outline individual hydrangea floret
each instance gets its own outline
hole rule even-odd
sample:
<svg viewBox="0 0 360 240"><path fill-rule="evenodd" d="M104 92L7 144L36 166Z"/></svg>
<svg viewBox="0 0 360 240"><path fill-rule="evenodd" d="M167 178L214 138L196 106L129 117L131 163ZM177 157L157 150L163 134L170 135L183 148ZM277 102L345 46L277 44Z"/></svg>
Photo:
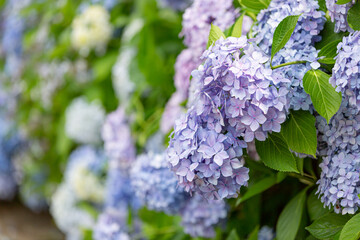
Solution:
<svg viewBox="0 0 360 240"><path fill-rule="evenodd" d="M107 162L103 152L88 146L84 146L79 148L72 152L69 158L69 162L66 169L65 174L65 180L71 185L75 195L79 200L89 201L95 203L102 203L104 199L105 187L105 180L102 176L104 175Z"/></svg>
<svg viewBox="0 0 360 240"><path fill-rule="evenodd" d="M339 43L337 47L337 56L335 57L336 61L333 69L333 73L329 80L332 85L336 88L336 91L341 92L345 96L349 98L349 102L351 106L355 106L360 109L360 51L360 31L356 31L348 36L343 38L342 42Z"/></svg>
<svg viewBox="0 0 360 240"><path fill-rule="evenodd" d="M89 51L93 49L100 50L104 48L111 37L113 30L110 21L110 17L106 9L100 5L92 5L85 9L83 13L75 18L72 24L73 29L71 36L72 45L83 55L88 55Z"/></svg>
<svg viewBox="0 0 360 240"><path fill-rule="evenodd" d="M360 192L360 152L359 150L350 152L345 151L335 152L324 158L320 166L322 170L321 177L318 182L319 186L317 193L319 193L321 197L321 201L330 208L334 208L335 213L350 214L354 214L358 209L360 205L360 200L359 196Z"/></svg>
<svg viewBox="0 0 360 240"><path fill-rule="evenodd" d="M195 0L191 7L187 8L183 16L183 28L180 36L184 36L184 42L187 47L197 49L205 50L207 45L208 37L209 32L212 24L216 25L223 31L230 27L235 21L238 15L238 11L233 6L233 0Z"/></svg>
<svg viewBox="0 0 360 240"><path fill-rule="evenodd" d="M135 190L135 192L138 197L149 209L157 211L163 211L168 214L174 214L179 212L183 207L187 195L183 189L184 188L179 187L177 179L173 173L169 169L165 154L155 154L150 152L139 156L136 161L131 171L132 186Z"/></svg>
<svg viewBox="0 0 360 240"><path fill-rule="evenodd" d="M108 115L103 126L102 133L102 139L103 137L105 151L111 162L116 165L124 169L128 168L135 159L136 151L133 139L132 139L130 126L128 125L128 121L126 116L125 111L121 106L115 111Z"/></svg>
<svg viewBox="0 0 360 240"><path fill-rule="evenodd" d="M287 86L289 92L288 95L289 108L296 110L312 110L311 101L310 96L303 90L302 79L306 72L311 69L311 63L316 62L318 52L314 46L314 43L321 40L319 34L323 27L326 20L324 12L318 11L319 7L317 1L311 0L302 1L296 0L287 1L281 0L276 0L271 2L268 8L261 11L257 17L258 22L254 29L255 41L263 51L270 55L271 51L272 41L275 30L279 23L286 17L292 15L300 15L299 20L291 37L285 46L275 56L273 60L273 66L289 62L301 60L306 60L310 63L304 64L297 64L284 67L274 71L282 75L291 81Z"/></svg>
<svg viewBox="0 0 360 240"><path fill-rule="evenodd" d="M101 144L101 130L103 123L105 119L105 112L102 106L96 102L90 103L83 98L77 98L70 104L66 110L66 114L65 131L68 137L78 143L85 144Z"/></svg>
<svg viewBox="0 0 360 240"><path fill-rule="evenodd" d="M343 32L347 31L351 32L353 31L348 24L347 21L348 10L355 4L356 0L353 0L348 3L344 4L336 4L338 0L326 0L326 6L329 12L330 17L332 22L335 22L335 27L334 31L337 33L341 31Z"/></svg>
<svg viewBox="0 0 360 240"><path fill-rule="evenodd" d="M196 195L187 202L185 209L181 212L182 221L181 223L184 228L184 232L189 234L193 237L198 237L215 238L215 232L214 228L223 220L227 217L227 208L225 202L222 200L208 200L198 195Z"/></svg>
<svg viewBox="0 0 360 240"><path fill-rule="evenodd" d="M128 213L126 208L124 209L107 208L98 218L97 222L94 228L93 236L95 240L129 240L131 239L127 232L127 227Z"/></svg>
<svg viewBox="0 0 360 240"><path fill-rule="evenodd" d="M160 7L165 8L172 8L174 10L178 11L182 11L186 9L193 1L194 0L157 0L158 3Z"/></svg>

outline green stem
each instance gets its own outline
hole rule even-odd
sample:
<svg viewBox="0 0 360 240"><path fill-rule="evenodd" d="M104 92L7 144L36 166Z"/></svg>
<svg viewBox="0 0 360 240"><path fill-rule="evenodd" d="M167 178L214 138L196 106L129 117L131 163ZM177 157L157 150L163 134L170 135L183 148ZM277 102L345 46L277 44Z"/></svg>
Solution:
<svg viewBox="0 0 360 240"><path fill-rule="evenodd" d="M293 61L295 62L291 62L280 64L276 66L272 66L271 62L270 64L272 70L273 68L273 70L279 68L290 65L297 64L303 64L308 62L306 61Z"/></svg>
<svg viewBox="0 0 360 240"><path fill-rule="evenodd" d="M296 178L298 178L300 182L301 182L310 186L314 185L316 182L317 181L313 178L307 177L300 174L294 173L288 173L289 176Z"/></svg>

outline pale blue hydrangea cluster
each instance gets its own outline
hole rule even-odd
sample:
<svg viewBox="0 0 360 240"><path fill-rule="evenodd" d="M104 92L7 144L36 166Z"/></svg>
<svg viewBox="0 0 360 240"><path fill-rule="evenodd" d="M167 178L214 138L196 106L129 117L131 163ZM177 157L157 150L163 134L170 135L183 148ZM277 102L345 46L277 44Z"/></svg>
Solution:
<svg viewBox="0 0 360 240"><path fill-rule="evenodd" d="M182 11L186 9L193 1L194 0L157 0L158 3L160 7L165 8L170 8L177 11Z"/></svg>
<svg viewBox="0 0 360 240"><path fill-rule="evenodd" d="M345 214L354 214L360 205L360 199L358 196L360 193L360 114L358 109L349 105L348 99L344 97L341 109L333 116L328 125L323 117L317 117L317 122L319 133L319 140L324 149L321 153L325 156L320 166L322 170L321 177L318 182L319 187L317 192L325 206L334 207L335 212Z"/></svg>
<svg viewBox="0 0 360 240"><path fill-rule="evenodd" d="M283 49L276 54L273 60L273 66L284 63L301 60L307 60L309 63L292 65L281 68L276 71L285 75L283 76L292 82L288 85L289 92L288 94L289 108L296 110L307 110L311 109L311 100L309 95L303 90L302 79L306 72L311 69L311 62L316 62L318 51L314 48L314 43L321 40L319 34L323 27L326 20L324 12L318 11L319 7L317 1L311 0L302 1L296 0L287 1L281 0L275 0L270 3L268 9L262 10L257 17L258 23L254 28L254 35L256 35L256 42L263 51L270 55L273 36L275 30L279 23L286 17L292 15L300 15L299 20L291 37Z"/></svg>
<svg viewBox="0 0 360 240"><path fill-rule="evenodd" d="M343 32L347 31L351 32L353 31L349 26L347 22L347 14L349 9L353 6L356 1L357 0L353 0L348 3L344 4L336 4L338 0L326 0L326 6L329 12L330 17L332 22L335 22L335 27L334 31L338 33L338 32L342 31Z"/></svg>
<svg viewBox="0 0 360 240"><path fill-rule="evenodd" d="M193 72L193 81L198 82L199 87L194 91L195 98L186 115L182 116L176 123L168 151L168 159L172 169L178 176L180 183L186 190L199 192L210 199L220 199L232 197L236 197L240 187L247 184L249 170L243 167L242 148L246 148L246 143L257 139L264 142L268 132L280 132L280 124L285 121L286 99L287 91L285 87L278 89L274 86L289 82L263 65L270 59L255 45L248 41L246 37L236 38L230 37L226 39L220 39L203 54L204 64Z"/></svg>
<svg viewBox="0 0 360 240"><path fill-rule="evenodd" d="M182 209L188 195L182 188L178 186L178 182L176 176L169 170L167 161L164 153L156 154L150 152L138 156L136 161L131 170L132 181L132 185L135 190L136 196L145 204L149 210L162 211L168 214L174 214L178 212Z"/></svg>
<svg viewBox="0 0 360 240"><path fill-rule="evenodd" d="M128 120L126 116L125 111L121 106L117 110L111 113L107 116L102 129L102 138L104 142L104 146L106 154L113 163L111 164L116 164L119 168L127 169L136 158L136 152L133 139L132 138Z"/></svg>
<svg viewBox="0 0 360 240"><path fill-rule="evenodd" d="M52 198L50 210L58 227L66 234L68 239L82 239L84 230L87 229L93 229L95 222L95 217L81 207L80 208L80 203L94 209L99 210L103 206L105 191L105 181L104 176L107 163L107 159L102 151L89 146L82 146L71 153L67 167L64 176L64 180L58 188Z"/></svg>
<svg viewBox="0 0 360 240"><path fill-rule="evenodd" d="M11 125L9 121L3 116L1 116L0 121L0 200L9 200L13 198L16 192L16 184L14 174L14 170L12 160L13 155L14 155L16 150L20 143L20 139L18 135L13 133Z"/></svg>
<svg viewBox="0 0 360 240"><path fill-rule="evenodd" d="M336 91L340 92L344 95L349 98L349 102L351 106L355 106L360 109L360 51L360 31L356 31L348 36L343 38L342 42L339 43L337 47L337 56L335 57L336 61L334 66L332 75L330 79L332 86L336 88Z"/></svg>
<svg viewBox="0 0 360 240"><path fill-rule="evenodd" d="M126 222L128 218L127 213L127 209L121 209L107 208L98 218L93 234L93 238L96 240L129 240L131 239L127 231L128 231L127 226L127 222Z"/></svg>
<svg viewBox="0 0 360 240"><path fill-rule="evenodd" d="M2 24L3 31L2 40L2 45L1 47L4 52L6 61L5 66L5 70L7 74L12 77L19 77L20 70L22 66L22 42L24 27L24 20L21 18L20 13L21 9L27 5L31 1L27 0L6 0L6 6L3 12L4 20Z"/></svg>
<svg viewBox="0 0 360 240"><path fill-rule="evenodd" d="M184 209L181 214L182 218L182 222L181 223L184 228L184 232L188 233L193 237L202 237L211 238L215 237L215 232L214 227L227 217L227 206L223 200L210 200L206 199L201 196L196 194L188 201Z"/></svg>
<svg viewBox="0 0 360 240"><path fill-rule="evenodd" d="M275 239L275 234L272 228L271 228L267 226L263 226L263 228L262 226L258 233L258 240L271 240Z"/></svg>
<svg viewBox="0 0 360 240"><path fill-rule="evenodd" d="M101 143L101 128L105 119L105 111L100 103L96 102L89 102L84 98L80 97L73 100L71 104L67 107L66 111L65 132L68 137L78 143L83 144L91 144L95 145Z"/></svg>

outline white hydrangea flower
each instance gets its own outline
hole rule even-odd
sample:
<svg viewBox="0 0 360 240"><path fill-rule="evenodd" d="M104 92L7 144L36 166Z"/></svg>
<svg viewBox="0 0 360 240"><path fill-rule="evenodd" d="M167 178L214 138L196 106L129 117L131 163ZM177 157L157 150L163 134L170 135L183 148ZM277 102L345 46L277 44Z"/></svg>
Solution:
<svg viewBox="0 0 360 240"><path fill-rule="evenodd" d="M88 200L97 203L102 203L104 199L105 191L105 187L103 183L101 183L97 176L88 170L88 166L85 164L77 164L69 171L68 180L71 184L72 182L72 187L77 197L81 200Z"/></svg>
<svg viewBox="0 0 360 240"><path fill-rule="evenodd" d="M73 140L79 143L84 144L93 144L95 145L101 143L101 130L103 123L105 119L105 112L101 105L96 102L89 103L83 98L76 98L68 107L66 111L66 116L65 131L67 136Z"/></svg>
<svg viewBox="0 0 360 240"><path fill-rule="evenodd" d="M50 210L53 217L58 227L62 231L67 235L67 239L82 239L83 235L81 229L92 229L95 224L95 219L87 212L82 210L76 206L77 202L75 195L68 184L62 183L58 188L52 197L51 205Z"/></svg>
<svg viewBox="0 0 360 240"><path fill-rule="evenodd" d="M128 101L131 94L134 90L135 88L135 84L131 80L129 68L131 63L133 59L136 55L136 49L132 47L126 47L121 50L119 55L117 61L113 67L112 72L112 79L113 87L117 96L119 100L123 103Z"/></svg>
<svg viewBox="0 0 360 240"><path fill-rule="evenodd" d="M94 49L98 50L104 48L110 39L113 31L110 21L110 17L108 13L105 8L100 5L92 5L85 9L85 10L82 14L75 18L72 24L73 29L71 37L73 47L79 50L81 55L87 55L90 50Z"/></svg>

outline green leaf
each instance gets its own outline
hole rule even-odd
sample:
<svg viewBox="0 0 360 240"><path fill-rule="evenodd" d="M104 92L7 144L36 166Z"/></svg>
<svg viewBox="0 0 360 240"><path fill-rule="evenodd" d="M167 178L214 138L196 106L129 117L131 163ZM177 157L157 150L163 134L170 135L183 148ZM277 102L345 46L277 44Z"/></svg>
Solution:
<svg viewBox="0 0 360 240"><path fill-rule="evenodd" d="M340 5L348 3L352 1L353 0L339 0L335 3L339 5Z"/></svg>
<svg viewBox="0 0 360 240"><path fill-rule="evenodd" d="M317 145L317 135L315 125L315 117L307 111L290 111L289 115L289 119L283 124L281 132L290 149L296 152L301 153L307 154L311 155L315 157L316 153Z"/></svg>
<svg viewBox="0 0 360 240"><path fill-rule="evenodd" d="M337 45L342 41L340 40L336 40L329 43L322 48L318 54L319 57L322 56L326 57L318 60L320 63L331 64L335 64L335 58L337 54Z"/></svg>
<svg viewBox="0 0 360 240"><path fill-rule="evenodd" d="M358 214L354 216L346 223L341 232L339 240L356 240L360 238L360 213L358 213Z"/></svg>
<svg viewBox="0 0 360 240"><path fill-rule="evenodd" d="M327 0L318 0L319 8L320 11L327 12L326 1Z"/></svg>
<svg viewBox="0 0 360 240"><path fill-rule="evenodd" d="M236 229L233 229L230 233L228 237L227 236L226 240L240 240L240 239L237 234Z"/></svg>
<svg viewBox="0 0 360 240"><path fill-rule="evenodd" d="M342 40L343 37L349 34L345 33L347 32L343 32L335 33L334 31L335 25L336 24L330 21L332 20L327 20L325 23L323 30L320 33L322 39L321 41L316 43L315 46L318 50L320 50L325 46L330 43L336 40Z"/></svg>
<svg viewBox="0 0 360 240"><path fill-rule="evenodd" d="M218 26L211 24L211 28L210 30L208 43L207 47L209 47L213 44L219 39L222 37L225 39L226 37L225 35Z"/></svg>
<svg viewBox="0 0 360 240"><path fill-rule="evenodd" d="M276 234L277 240L294 240L299 229L300 224L304 209L307 188L298 194L286 205L284 209L281 213L278 221L276 227Z"/></svg>
<svg viewBox="0 0 360 240"><path fill-rule="evenodd" d="M297 168L296 158L293 153L291 153L286 143L282 137L279 133L273 133L268 135L268 138L264 141L256 141L256 148L261 159L265 165L269 167L279 171L290 172L299 172Z"/></svg>
<svg viewBox="0 0 360 240"><path fill-rule="evenodd" d="M313 190L311 194L308 196L307 203L307 207L310 219L313 221L325 215L330 211L329 209L324 207L322 202L320 200L316 195L316 190Z"/></svg>
<svg viewBox="0 0 360 240"><path fill-rule="evenodd" d="M237 206L241 203L249 199L254 196L263 192L271 187L276 184L282 181L284 178L282 174L283 173L278 173L278 174L274 175L264 178L257 182L252 185L248 189L246 193L241 197L237 200L236 205ZM278 177L279 175L280 174L281 174L280 178Z"/></svg>
<svg viewBox="0 0 360 240"><path fill-rule="evenodd" d="M268 8L269 4L270 4L271 0L239 0L239 2L243 10L246 10L251 12L256 13L260 12L260 10Z"/></svg>
<svg viewBox="0 0 360 240"><path fill-rule="evenodd" d="M360 30L360 3L358 0L349 10L348 12L347 19L349 25L352 29L356 31Z"/></svg>
<svg viewBox="0 0 360 240"><path fill-rule="evenodd" d="M242 35L242 29L244 14L242 14L237 20L234 25L231 35L233 37L240 38Z"/></svg>
<svg viewBox="0 0 360 240"><path fill-rule="evenodd" d="M250 234L247 240L258 240L259 225L258 224L255 228Z"/></svg>
<svg viewBox="0 0 360 240"><path fill-rule="evenodd" d="M341 93L336 92L335 90L329 82L329 75L320 70L312 70L314 69L308 71L305 75L303 79L303 83L304 89L310 96L315 109L315 110L329 122L332 116L337 112L340 107L342 99Z"/></svg>
<svg viewBox="0 0 360 240"><path fill-rule="evenodd" d="M289 16L283 19L279 24L275 30L273 38L273 42L271 52L271 61L276 53L284 47L290 38L295 28L298 21L298 19L300 15L296 15L292 16Z"/></svg>
<svg viewBox="0 0 360 240"><path fill-rule="evenodd" d="M344 215L340 215L335 213L329 213L314 221L310 226L306 227L306 231L307 230L315 237L319 239L328 239L336 235L343 227L348 220L350 218Z"/></svg>

